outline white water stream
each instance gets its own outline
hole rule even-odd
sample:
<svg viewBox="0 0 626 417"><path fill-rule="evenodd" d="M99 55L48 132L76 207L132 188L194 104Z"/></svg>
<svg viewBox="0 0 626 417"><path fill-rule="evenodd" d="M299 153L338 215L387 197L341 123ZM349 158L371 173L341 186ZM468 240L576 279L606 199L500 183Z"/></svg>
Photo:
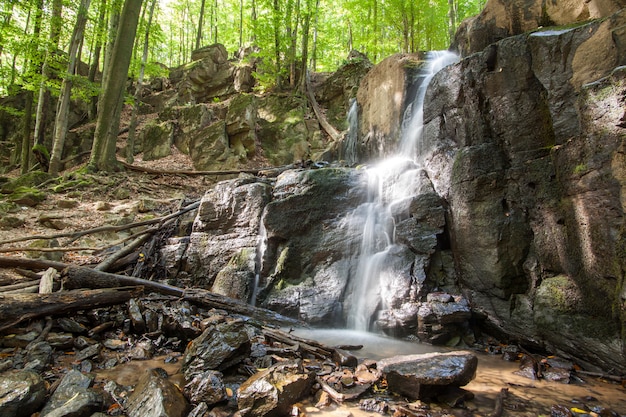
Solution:
<svg viewBox="0 0 626 417"><path fill-rule="evenodd" d="M347 297L347 328L363 331L370 330L370 324L374 313L384 300L380 283L385 274L394 273L386 268L389 256L395 252L395 223L408 215L404 208L419 189L417 180L419 172L418 155L423 128L423 105L427 88L434 75L443 68L458 61L457 55L447 51L430 52L418 81L419 85L407 111L406 121L398 148L394 155L367 170L368 188L368 200L359 207L346 219L350 233L361 233L362 239L358 254L359 258L358 265L351 279ZM354 117L355 109L351 109L350 114Z"/></svg>

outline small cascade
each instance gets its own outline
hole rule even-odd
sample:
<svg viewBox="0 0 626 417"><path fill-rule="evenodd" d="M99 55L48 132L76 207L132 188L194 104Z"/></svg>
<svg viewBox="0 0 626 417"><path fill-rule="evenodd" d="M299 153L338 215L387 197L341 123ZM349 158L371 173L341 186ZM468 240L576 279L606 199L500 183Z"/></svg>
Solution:
<svg viewBox="0 0 626 417"><path fill-rule="evenodd" d="M261 285L261 276L263 265L263 261L267 247L267 233L263 219L266 212L264 208L261 218L257 240L257 244L255 262L254 281L250 299L250 305L256 306L257 299L260 285Z"/></svg>
<svg viewBox="0 0 626 417"><path fill-rule="evenodd" d="M355 270L351 273L350 282L346 297L347 319L347 328L365 331L371 330L371 323L375 311L389 307L384 305L384 287L380 282L391 282L390 275L395 273L392 257L396 257L400 249L395 240L395 224L408 216L408 207L412 197L419 193L419 174L421 170L416 160L423 128L423 103L427 87L436 72L458 60L458 56L446 51L431 53L418 80L420 84L411 105L406 111L409 112L396 155L386 159L375 166L367 169L368 191L367 201L347 217L349 231L362 235L361 243L358 249L358 261Z"/></svg>
<svg viewBox="0 0 626 417"><path fill-rule="evenodd" d="M340 159L343 159L350 167L358 162L357 146L358 138L358 104L356 99L352 99L349 110L347 114L348 131L341 150Z"/></svg>

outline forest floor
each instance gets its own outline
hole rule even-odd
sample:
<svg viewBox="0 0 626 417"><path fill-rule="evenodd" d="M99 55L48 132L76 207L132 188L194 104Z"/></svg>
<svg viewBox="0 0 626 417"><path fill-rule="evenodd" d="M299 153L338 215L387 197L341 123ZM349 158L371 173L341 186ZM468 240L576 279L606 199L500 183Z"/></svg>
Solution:
<svg viewBox="0 0 626 417"><path fill-rule="evenodd" d="M20 219L20 226L0 228L0 255L27 257L32 253L33 242L42 238L68 234L106 225L118 225L170 214L184 204L199 200L210 185L224 178L215 176L164 174L152 174L126 169L119 172L90 174L81 173L82 164L61 173L64 182L70 185L61 191L52 191L59 182L53 181L39 188L46 194L45 200L33 207L21 206L12 215ZM136 157L133 166L165 171L194 171L191 159L172 146L172 154L168 157L153 161L143 161L141 154ZM69 263L85 264L96 263L100 260L97 251L80 250L75 252L66 251L61 259L54 259ZM61 246L100 247L112 238L104 233L72 241L65 238L60 242ZM9 178L17 178L20 174L18 169L4 175Z"/></svg>

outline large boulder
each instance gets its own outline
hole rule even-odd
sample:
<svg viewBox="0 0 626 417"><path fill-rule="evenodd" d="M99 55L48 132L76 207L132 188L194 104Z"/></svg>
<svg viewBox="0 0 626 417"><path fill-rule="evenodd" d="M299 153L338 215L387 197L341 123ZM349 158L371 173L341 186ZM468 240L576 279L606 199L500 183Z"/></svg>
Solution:
<svg viewBox="0 0 626 417"><path fill-rule="evenodd" d="M402 127L402 121L406 107L413 98L412 89L415 80L419 75L419 71L423 58L422 54L398 54L386 58L368 72L363 78L357 93L359 123L358 134L355 139L357 152L363 159L374 159L378 157L390 155L395 150L395 144L399 141Z"/></svg>
<svg viewBox="0 0 626 417"><path fill-rule="evenodd" d="M167 377L167 372L162 369L157 368L146 370L128 399L126 408L126 412L129 417L182 417L187 415L189 404L178 387L171 381Z"/></svg>
<svg viewBox="0 0 626 417"><path fill-rule="evenodd" d="M442 393L449 387L460 387L468 384L475 376L478 363L478 358L470 352L448 352L446 353L432 353L409 355L404 355L383 359L377 362L377 369L382 372L387 382L390 391L417 400L430 399Z"/></svg>
<svg viewBox="0 0 626 417"><path fill-rule="evenodd" d="M190 281L193 285L211 289L220 271L227 269L223 274L240 277L243 281L231 284L233 288L240 288L238 293L242 299L246 299L252 293L256 254L262 213L271 196L271 187L268 182L251 177L246 177L220 182L205 194L202 200L189 238L182 241L176 238L172 239L163 249L163 253L173 278L183 278ZM225 283L219 279L216 288L224 288Z"/></svg>
<svg viewBox="0 0 626 417"><path fill-rule="evenodd" d="M498 0L488 0L484 8L480 14L463 21L456 32L452 48L465 56L481 51L490 44L508 37L524 33L541 27L558 26L564 26L609 16L626 6L626 2L622 0L592 0L586 1L554 0L550 1L540 0L510 0L506 1Z"/></svg>

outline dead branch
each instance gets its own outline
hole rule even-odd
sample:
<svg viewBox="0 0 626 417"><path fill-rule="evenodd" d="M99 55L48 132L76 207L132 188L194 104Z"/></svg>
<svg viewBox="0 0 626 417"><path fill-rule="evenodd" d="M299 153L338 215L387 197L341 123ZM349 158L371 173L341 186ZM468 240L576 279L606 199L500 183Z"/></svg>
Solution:
<svg viewBox="0 0 626 417"><path fill-rule="evenodd" d="M329 359L332 355L332 348L329 348L318 342L306 339L275 329L264 327L262 330L263 334L268 338L273 339L279 342L291 345L298 344L301 349L321 359Z"/></svg>
<svg viewBox="0 0 626 417"><path fill-rule="evenodd" d="M306 79L306 95L309 100L311 105L320 125L333 141L339 141L341 137L340 133L330 124L325 116L322 111L315 97L311 86L310 79L310 75L307 70Z"/></svg>
<svg viewBox="0 0 626 417"><path fill-rule="evenodd" d="M199 176L213 176L230 175L249 174L257 176L275 176L284 171L290 169L298 168L299 166L295 164L292 164L279 167L273 167L254 169L224 170L214 171L179 170L161 170L129 164L123 161L118 160L119 163L128 169L149 174L162 175L176 175Z"/></svg>
<svg viewBox="0 0 626 417"><path fill-rule="evenodd" d="M24 289L29 287L38 286L39 286L40 280L32 280L34 281L29 281L16 284L8 285L0 287L0 293L10 292L11 291Z"/></svg>
<svg viewBox="0 0 626 417"><path fill-rule="evenodd" d="M63 287L67 289L84 288L108 288L126 286L140 286L145 287L147 291L152 291L181 298L205 307L223 309L235 313L251 317L264 322L290 326L301 326L305 325L297 320L285 317L270 310L253 306L240 300L233 299L201 289L184 289L166 284L133 277L108 273L84 267L69 265L62 274Z"/></svg>
<svg viewBox="0 0 626 417"><path fill-rule="evenodd" d="M151 237L152 233L144 233L128 245L121 248L121 249L110 256L96 266L95 269L99 271L106 271L119 259L129 254L142 245Z"/></svg>
<svg viewBox="0 0 626 417"><path fill-rule="evenodd" d="M42 235L28 236L2 241L0 241L0 245L39 239L51 239L69 237L75 240L83 236L100 232L119 231L150 225L161 223L186 213L199 207L201 201L198 201L189 205L174 213L161 217L123 225L107 225L81 231L68 232L51 235ZM59 250L62 248L54 248L54 250ZM36 250L41 250L46 248L39 248Z"/></svg>
<svg viewBox="0 0 626 417"><path fill-rule="evenodd" d="M330 397L332 399L337 403L342 403L345 399L345 395L341 393L338 392L327 383L324 381L318 376L316 376L316 382L319 383L322 388Z"/></svg>
<svg viewBox="0 0 626 417"><path fill-rule="evenodd" d="M21 268L30 270L34 270L38 271L45 270L51 267L57 270L57 271L61 271L69 266L69 264L59 262L40 259L34 259L15 257L0 256L0 268Z"/></svg>
<svg viewBox="0 0 626 417"><path fill-rule="evenodd" d="M7 329L23 321L43 316L65 314L70 312L124 303L130 299L141 295L142 288L120 288L116 289L105 289L64 291L48 294L26 294L0 295L0 331Z"/></svg>

